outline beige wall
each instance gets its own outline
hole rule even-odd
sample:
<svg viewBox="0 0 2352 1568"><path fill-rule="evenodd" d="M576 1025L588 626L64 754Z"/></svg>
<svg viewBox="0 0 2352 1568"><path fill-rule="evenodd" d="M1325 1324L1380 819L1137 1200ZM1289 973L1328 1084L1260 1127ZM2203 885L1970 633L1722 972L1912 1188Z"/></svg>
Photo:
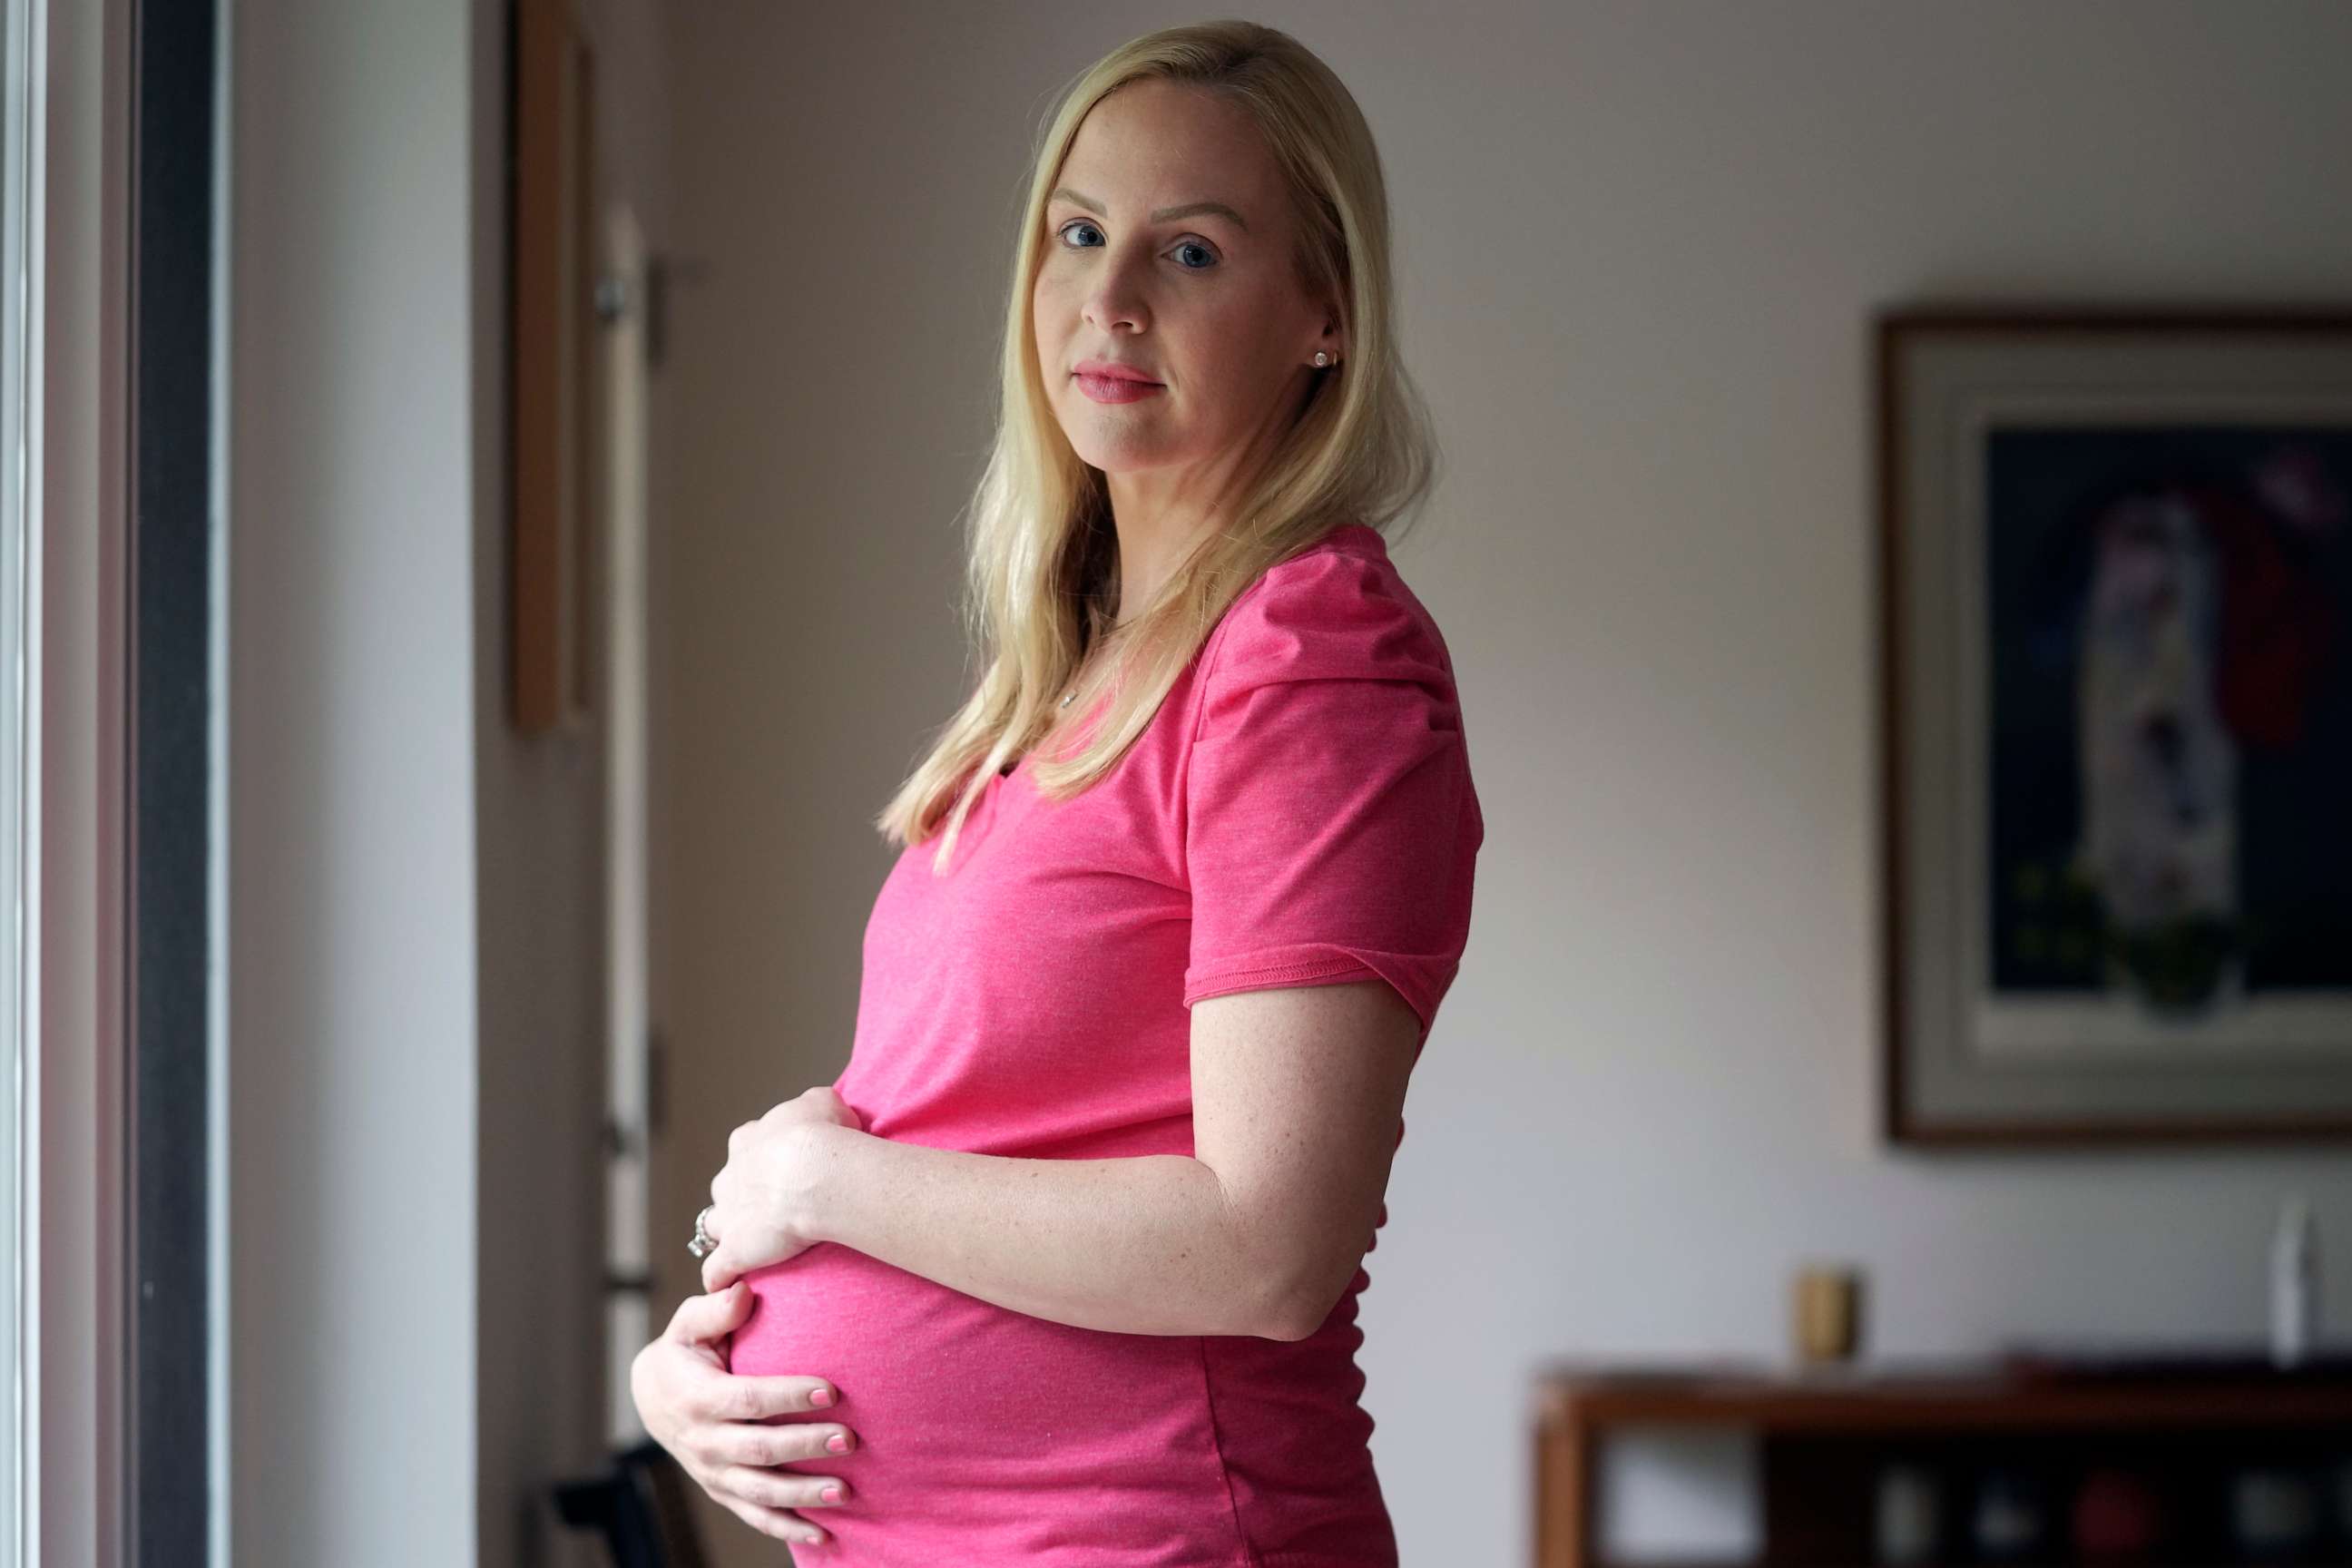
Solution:
<svg viewBox="0 0 2352 1568"><path fill-rule="evenodd" d="M1976 294L2340 300L2352 268L2352 212L2339 200L2352 12L2338 5L1729 4L1322 4L1256 11L1322 51L1355 90L1380 138L1398 219L1406 345L1440 421L1449 463L1429 521L1397 559L1450 637L1489 830L1469 955L1417 1076L1363 1316L1374 1447L1409 1563L1522 1562L1528 1520L1525 1374L1550 1354L1777 1354L1789 1269L1816 1253L1856 1257L1872 1269L1877 1348L1897 1353L1977 1352L2011 1335L2199 1339L2261 1333L2263 1247L2283 1187L2314 1190L2329 1253L2352 1257L2352 1169L2343 1156L2275 1151L1897 1157L1876 1142L1874 749L1865 322L1882 300ZM672 68L674 244L706 269L675 296L656 506L667 574L657 738L663 805L656 1008L677 1056L654 1235L683 1234L735 1123L841 1070L852 1035L861 929L889 858L863 825L964 689L953 621L955 516L979 468L1020 158L1057 84L1120 40L1193 13L1148 5L803 6L738 2L677 8ZM694 1282L684 1250L657 1245L666 1311ZM730 1563L768 1560L748 1528L715 1515Z"/></svg>
<svg viewBox="0 0 2352 1568"><path fill-rule="evenodd" d="M582 728L524 735L509 723L507 411L506 52L507 5L473 5L475 432L475 704L480 1030L478 1443L478 1563L596 1568L609 1559L600 1540L561 1525L547 1494L551 1479L595 1474L607 1460L605 1162L606 1058L605 729L600 695L594 719ZM579 0L577 14L593 56L599 208L624 202L658 233L662 128L654 0ZM591 684L600 694L608 684L600 668Z"/></svg>

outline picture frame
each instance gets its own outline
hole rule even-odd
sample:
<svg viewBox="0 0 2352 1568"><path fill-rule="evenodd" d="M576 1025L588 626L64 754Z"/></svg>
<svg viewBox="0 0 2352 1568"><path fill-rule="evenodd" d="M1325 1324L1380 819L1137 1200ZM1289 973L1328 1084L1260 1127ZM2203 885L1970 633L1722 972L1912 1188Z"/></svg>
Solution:
<svg viewBox="0 0 2352 1568"><path fill-rule="evenodd" d="M510 341L511 515L509 534L509 721L524 732L581 728L591 718L593 615L593 489L590 466L596 449L594 260L595 257L594 60L572 0L518 0L513 26Z"/></svg>
<svg viewBox="0 0 2352 1568"><path fill-rule="evenodd" d="M1932 304L1885 308L1874 319L1884 1132L1891 1143L1917 1145L2328 1140L2352 1135L2352 310Z"/></svg>

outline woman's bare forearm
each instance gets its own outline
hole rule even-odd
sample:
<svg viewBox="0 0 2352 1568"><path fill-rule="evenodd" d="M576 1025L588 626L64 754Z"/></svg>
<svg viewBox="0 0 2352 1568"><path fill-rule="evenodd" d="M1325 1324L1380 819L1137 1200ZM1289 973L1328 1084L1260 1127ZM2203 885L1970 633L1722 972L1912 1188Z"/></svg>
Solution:
<svg viewBox="0 0 2352 1568"><path fill-rule="evenodd" d="M1036 1159L972 1153L891 1142L850 1128L811 1124L809 1159L813 1174L801 1229L815 1239L835 1242L952 1289L1027 1315L1083 1328L1148 1334L1284 1336L1286 1311L1294 1296L1279 1271L1266 1265L1213 1169L1189 1155L1153 1155L1087 1160Z"/></svg>

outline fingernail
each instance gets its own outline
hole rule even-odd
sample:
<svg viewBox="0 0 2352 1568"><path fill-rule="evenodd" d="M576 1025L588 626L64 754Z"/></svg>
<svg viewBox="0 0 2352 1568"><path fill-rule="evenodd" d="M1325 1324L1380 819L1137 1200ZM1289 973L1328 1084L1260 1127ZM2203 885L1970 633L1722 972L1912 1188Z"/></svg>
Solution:
<svg viewBox="0 0 2352 1568"><path fill-rule="evenodd" d="M832 1391L828 1388L820 1387L813 1392L811 1398L813 1405L822 1407L830 1405L833 1402L834 1396Z"/></svg>
<svg viewBox="0 0 2352 1568"><path fill-rule="evenodd" d="M844 1436L837 1434L828 1439L826 1446L829 1450L835 1453L845 1453L848 1451L848 1442Z"/></svg>
<svg viewBox="0 0 2352 1568"><path fill-rule="evenodd" d="M841 1489L837 1487L824 1487L821 1491L821 1500L829 1503L836 1503L840 1501L841 1496Z"/></svg>

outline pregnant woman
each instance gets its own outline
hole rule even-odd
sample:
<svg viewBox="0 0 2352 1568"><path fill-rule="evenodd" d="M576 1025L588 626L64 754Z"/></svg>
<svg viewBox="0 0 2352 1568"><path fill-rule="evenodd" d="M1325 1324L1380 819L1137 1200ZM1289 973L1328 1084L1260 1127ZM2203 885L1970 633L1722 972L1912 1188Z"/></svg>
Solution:
<svg viewBox="0 0 2352 1568"><path fill-rule="evenodd" d="M696 1230L705 1289L637 1359L632 1385L647 1428L712 1496L755 1527L841 1564L1178 1568L1368 1568L1397 1558L1369 1447L1356 1320L1412 1068L1465 948L1482 823L1446 643L1389 557L1383 530L1426 494L1432 448L1393 336L1387 204L1373 141L1352 97L1320 60L1278 30L1226 21L1154 33L1120 48L1076 81L1041 143L1013 271L997 441L970 512L971 616L985 675L877 822L898 853L866 921L855 1038L844 1074L736 1130Z"/></svg>

